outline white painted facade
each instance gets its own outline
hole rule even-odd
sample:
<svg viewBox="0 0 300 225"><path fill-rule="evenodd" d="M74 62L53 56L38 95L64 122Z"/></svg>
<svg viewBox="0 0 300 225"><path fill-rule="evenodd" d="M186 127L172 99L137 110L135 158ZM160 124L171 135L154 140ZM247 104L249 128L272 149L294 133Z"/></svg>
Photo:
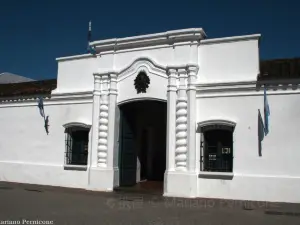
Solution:
<svg viewBox="0 0 300 225"><path fill-rule="evenodd" d="M164 195L169 196L193 198L200 197L282 202L300 202L300 173L298 144L300 107L299 103L300 92L289 85L283 87L271 81L268 96L271 111L270 122L270 133L262 141L262 157L258 153L258 128L257 113L259 108L263 113L263 89L258 87L257 76L259 72L259 35L254 35L214 39L206 39L203 29L187 29L137 37L96 41L89 44L97 49L97 56L83 55L58 58L57 89L52 91L51 98L44 100L45 114L49 116L49 135L45 134L43 120L39 114L36 99L24 99L16 100L2 99L0 103L0 181L6 181L69 187L103 191L111 191L119 185L118 159L119 155L119 123L120 119L119 104L141 100L157 100L167 102L167 166L164 178ZM201 172L200 158L201 125L215 122L224 123L234 127L233 138L233 173ZM79 123L90 128L87 166L67 167L65 163L65 126ZM134 85L134 79L140 71L145 71L152 81L146 93L137 94ZM288 80L280 83L289 84Z"/></svg>

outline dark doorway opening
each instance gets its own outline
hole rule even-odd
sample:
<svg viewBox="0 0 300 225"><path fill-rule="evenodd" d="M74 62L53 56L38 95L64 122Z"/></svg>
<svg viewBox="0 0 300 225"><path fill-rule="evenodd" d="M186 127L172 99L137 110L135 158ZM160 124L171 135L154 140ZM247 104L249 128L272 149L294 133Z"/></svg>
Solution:
<svg viewBox="0 0 300 225"><path fill-rule="evenodd" d="M120 112L119 155L120 183L120 187L134 187L135 189L145 189L149 190L153 189L162 191L163 185L164 174L166 167L166 136L167 106L166 102L156 101L137 101L120 105Z"/></svg>

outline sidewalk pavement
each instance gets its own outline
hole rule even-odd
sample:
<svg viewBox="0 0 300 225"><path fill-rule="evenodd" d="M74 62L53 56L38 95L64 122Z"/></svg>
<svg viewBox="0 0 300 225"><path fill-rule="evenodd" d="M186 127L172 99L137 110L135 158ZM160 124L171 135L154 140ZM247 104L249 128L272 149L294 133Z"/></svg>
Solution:
<svg viewBox="0 0 300 225"><path fill-rule="evenodd" d="M300 224L300 204L277 203L229 200L205 199L201 198L197 199L165 198L161 196L143 193L131 193L115 192L109 193L88 191L84 190L34 185L0 182L0 224L26 224L85 225L145 225L194 225L198 224L205 225L221 225L228 224L232 225L263 224L286 224L284 225Z"/></svg>

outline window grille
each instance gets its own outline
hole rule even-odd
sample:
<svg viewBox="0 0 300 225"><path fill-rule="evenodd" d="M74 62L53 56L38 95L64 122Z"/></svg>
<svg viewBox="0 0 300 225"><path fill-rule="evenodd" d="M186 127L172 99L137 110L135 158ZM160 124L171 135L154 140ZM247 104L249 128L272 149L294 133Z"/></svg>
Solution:
<svg viewBox="0 0 300 225"><path fill-rule="evenodd" d="M201 167L202 171L215 172L232 172L233 170L233 131L231 130L212 129L210 130L203 131L201 143Z"/></svg>
<svg viewBox="0 0 300 225"><path fill-rule="evenodd" d="M66 136L66 144L65 161L67 165L87 165L88 150L89 134L89 129L82 128L78 127L72 127L70 128L66 128L65 134Z"/></svg>

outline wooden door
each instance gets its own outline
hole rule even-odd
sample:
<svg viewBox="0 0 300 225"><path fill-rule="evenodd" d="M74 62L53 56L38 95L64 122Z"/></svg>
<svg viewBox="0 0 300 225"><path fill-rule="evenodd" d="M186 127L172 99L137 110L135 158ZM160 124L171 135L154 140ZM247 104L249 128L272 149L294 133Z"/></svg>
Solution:
<svg viewBox="0 0 300 225"><path fill-rule="evenodd" d="M135 147L134 135L132 127L130 125L129 121L126 117L122 111L121 112L120 116L121 118L120 140L120 186L132 186L136 184L136 180L137 160L137 155Z"/></svg>

